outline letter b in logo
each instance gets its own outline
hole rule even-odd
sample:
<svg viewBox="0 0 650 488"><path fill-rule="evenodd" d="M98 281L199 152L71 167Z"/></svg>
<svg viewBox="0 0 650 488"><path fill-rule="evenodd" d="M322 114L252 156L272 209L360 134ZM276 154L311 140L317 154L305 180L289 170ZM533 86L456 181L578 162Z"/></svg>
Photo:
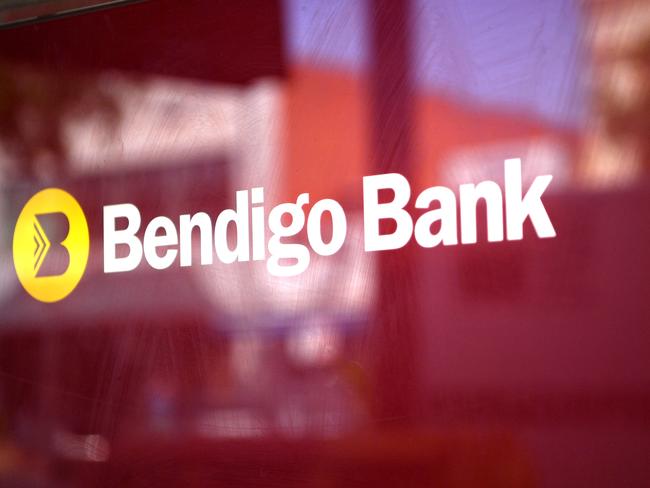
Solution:
<svg viewBox="0 0 650 488"><path fill-rule="evenodd" d="M51 276L56 276L64 274L69 266L70 258L69 253L66 247L62 245L69 232L69 221L65 214L60 212L41 214L34 215L34 241L35 245L34 254L34 268L36 272L36 277Z"/></svg>
<svg viewBox="0 0 650 488"><path fill-rule="evenodd" d="M14 234L13 247L14 263L19 280L27 292L36 299L45 302L54 302L65 298L77 285L84 273L89 253L89 234L85 216L77 201L68 193L59 189L51 188L43 190L32 197L27 203L19 215Z"/></svg>

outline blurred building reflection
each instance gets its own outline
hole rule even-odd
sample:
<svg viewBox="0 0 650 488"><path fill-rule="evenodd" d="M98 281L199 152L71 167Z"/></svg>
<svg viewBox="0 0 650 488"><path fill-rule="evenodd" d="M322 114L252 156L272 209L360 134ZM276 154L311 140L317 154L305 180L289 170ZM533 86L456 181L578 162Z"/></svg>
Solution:
<svg viewBox="0 0 650 488"><path fill-rule="evenodd" d="M390 486L641 486L648 481L650 352L647 322L648 209L647 72L650 9L646 2L441 2L369 0L256 2L160 1L138 3L0 32L0 485L15 486ZM263 185L267 205L294 200L299 193L341 201L349 217L345 247L334 256L314 258L307 272L291 279L270 276L262 262L208 265L107 275L102 270L101 206L129 201L140 208L144 219L204 211L212 215L233 206L235 191ZM391 171L407 174L415 188L500 178L503 158L522 157L525 185L537 174L554 174L547 202L559 238L488 244L481 225L478 245L460 248L421 249L411 245L393 253L364 253L360 190L362 175ZM42 305L25 294L14 274L10 250L14 221L29 195L45 186L61 186L74 194L87 214L92 239L88 269L78 289L63 302Z"/></svg>

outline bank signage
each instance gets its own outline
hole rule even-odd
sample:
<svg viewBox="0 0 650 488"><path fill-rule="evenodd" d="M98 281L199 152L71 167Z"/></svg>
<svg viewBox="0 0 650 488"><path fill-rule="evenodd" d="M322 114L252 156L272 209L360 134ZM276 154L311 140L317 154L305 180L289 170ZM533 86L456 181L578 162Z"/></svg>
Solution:
<svg viewBox="0 0 650 488"><path fill-rule="evenodd" d="M127 202L103 206L102 210L103 234L103 270L106 274L131 272L143 264L160 271L175 265L182 267L210 265L217 261L225 264L253 261L265 261L268 272L274 276L289 277L301 274L309 267L312 254L331 257L341 249L347 237L347 216L340 203L332 199L311 201L309 192L300 194L294 202L281 203L269 209L264 205L264 187L236 191L234 208L227 208L214 215L202 211L175 216L159 215L144 223L138 205ZM553 238L556 232L541 198L552 180L552 175L537 176L524 193L520 158L504 161L504 187L491 180L462 184L456 189L440 186L427 187L414 198L408 179L396 173L367 176L362 180L365 252L396 250L404 246L412 239L423 248L473 244L477 242L477 204L485 201L487 220L487 241L492 242L522 240L525 220L530 220L538 238ZM48 188L37 193L26 203L17 220L13 243L14 263L17 275L26 292L41 302L56 302L68 296L82 279L88 259L90 238L85 214L74 197L62 189ZM391 232L380 232L381 221L392 221ZM424 212L414 220L409 210L409 205ZM393 196L386 202L379 196L386 190ZM332 225L326 239L322 231L325 225ZM193 246L193 237L198 237L199 247ZM296 238L304 232L306 239Z"/></svg>

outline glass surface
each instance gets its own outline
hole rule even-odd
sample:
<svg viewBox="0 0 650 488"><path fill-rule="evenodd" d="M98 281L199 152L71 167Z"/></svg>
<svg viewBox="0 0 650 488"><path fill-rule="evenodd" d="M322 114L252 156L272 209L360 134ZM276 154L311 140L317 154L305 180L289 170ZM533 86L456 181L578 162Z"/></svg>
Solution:
<svg viewBox="0 0 650 488"><path fill-rule="evenodd" d="M136 3L0 30L0 486L185 486L232 486L641 487L650 484L650 252L650 90L650 4L646 1L483 1L300 0L233 2L159 0ZM341 249L329 257L311 252L309 267L296 277L277 277L268 271L269 246L263 260L229 263L201 261L203 235L197 230L185 245L191 252L191 267L175 259L167 269L155 269L144 260L130 272L105 273L106 206L131 203L143 221L137 237L154 217L167 216L180 227L180 216L205 212L211 219L236 205L236 191L264 188L264 212L309 192L308 211L320 199L335 199L345 210L348 231ZM488 242L486 205L478 204L478 243L424 248L413 239L397 250L364 251L363 176L391 173L404 174L413 192L406 211L414 220L424 213L413 201L424 188L493 181L504 186L504 159L521 158L524 190L541 174L554 176L542 199L558 236L540 240L530 219L523 224L523 239ZM23 208L38 191L58 187L74 197L86 216L89 237L89 259L78 285L62 300L48 304L31 297L16 275L14 237ZM40 212L34 258L49 235L50 246L37 273L53 275L70 264L56 237L64 230ZM285 242L305 246L309 237L302 231ZM323 239L333 238L329 218L322 219ZM231 225L224 241L235 250L237 236ZM12 22L15 11L0 8L0 19ZM129 254L122 244L115 257Z"/></svg>

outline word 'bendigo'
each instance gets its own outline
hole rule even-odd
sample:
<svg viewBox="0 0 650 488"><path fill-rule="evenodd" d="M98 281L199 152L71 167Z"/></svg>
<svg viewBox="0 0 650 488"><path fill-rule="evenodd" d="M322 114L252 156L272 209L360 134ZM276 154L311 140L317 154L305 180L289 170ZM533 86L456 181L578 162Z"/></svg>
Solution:
<svg viewBox="0 0 650 488"><path fill-rule="evenodd" d="M178 262L182 268L193 264L193 232L198 231L200 265L211 265L215 258L224 263L267 260L268 272L276 276L295 276L305 271L309 265L312 251L321 256L331 256L343 247L347 233L347 221L345 211L337 201L330 199L318 200L307 210L310 199L308 192L299 195L295 203L283 203L273 207L266 216L263 187L236 192L236 208L223 210L214 220L205 212L180 215L177 222L165 216L154 217L147 225L141 238L141 214L135 205L128 203L104 206L103 211L104 243L104 272L109 273L132 271L143 259L154 269L165 269ZM509 159L504 162L505 181L504 192L496 182L488 180L475 184L461 184L457 194L445 186L436 186L425 189L415 198L415 208L427 210L414 222L406 207L411 200L411 188L406 178L398 173L363 177L364 246L366 251L380 251L402 248L413 237L420 246L430 248L440 245L457 245L460 225L460 244L477 243L477 203L485 200L487 212L487 240L493 242L523 239L523 223L529 218L539 238L555 237L556 233L541 198L552 179L551 175L537 176L524 195L522 187L520 159ZM327 241L323 238L324 214L329 214L331 230ZM380 232L380 221L392 221L394 230L388 234ZM380 203L379 193L389 189L394 195L392 201ZM295 238L306 226L307 243L301 242ZM117 226L121 219L126 219L126 226ZM129 251L118 253L118 248Z"/></svg>

